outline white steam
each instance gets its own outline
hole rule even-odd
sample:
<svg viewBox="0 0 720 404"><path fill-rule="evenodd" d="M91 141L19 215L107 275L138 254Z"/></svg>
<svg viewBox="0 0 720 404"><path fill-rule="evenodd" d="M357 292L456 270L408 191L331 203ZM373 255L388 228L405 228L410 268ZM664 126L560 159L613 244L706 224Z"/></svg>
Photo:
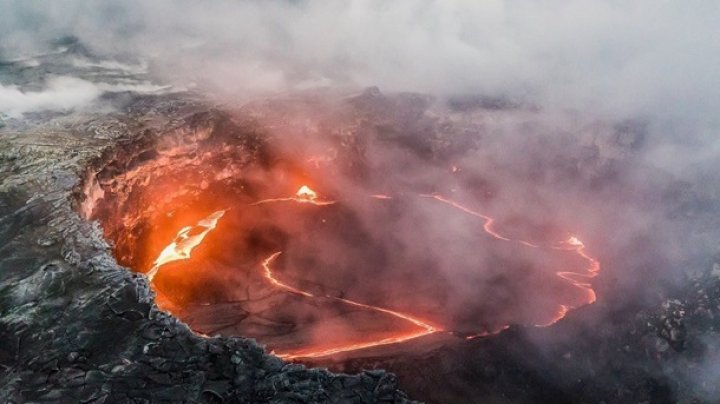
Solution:
<svg viewBox="0 0 720 404"><path fill-rule="evenodd" d="M78 0L59 4L5 1L1 18L2 49L28 48L37 38L71 34L101 53L121 53L151 60L155 71L168 78L183 82L194 80L237 97L248 97L252 94L293 90L317 85L360 86L379 85L384 91L417 91L438 94L477 93L526 98L546 108L555 106L620 115L654 115L672 119L707 120L720 105L720 77L716 73L720 60L720 42L714 40L720 3L700 0L685 2L642 0L630 3L608 0L557 1L495 0L476 2L459 0L413 1L229 1L197 2L182 0L89 2Z"/></svg>
<svg viewBox="0 0 720 404"><path fill-rule="evenodd" d="M14 85L7 86L0 84L0 112L11 117L18 117L27 112L36 111L68 111L89 103L96 99L102 92L96 85L91 82L71 77L55 77L50 79L42 90L36 91L24 91Z"/></svg>

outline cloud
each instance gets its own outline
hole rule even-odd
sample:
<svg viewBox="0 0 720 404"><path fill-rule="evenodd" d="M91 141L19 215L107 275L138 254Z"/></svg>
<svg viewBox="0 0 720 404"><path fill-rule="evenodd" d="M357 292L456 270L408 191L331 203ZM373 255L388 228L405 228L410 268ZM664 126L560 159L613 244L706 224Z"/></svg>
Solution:
<svg viewBox="0 0 720 404"><path fill-rule="evenodd" d="M571 3L559 1L494 0L474 2L460 0L323 2L318 0L298 1L217 1L200 3L189 1L109 1L100 5L80 0L55 6L37 2L6 2L2 43L7 50L21 44L26 50L33 38L58 36L62 33L75 35L98 52L127 54L152 60L155 72L176 81L199 81L214 90L243 98L252 94L294 90L316 83L344 86L378 85L385 91L415 91L443 94L468 93L500 94L530 99L544 106L587 110L612 115L648 114L676 119L707 119L720 104L720 78L715 72L720 56L720 45L711 40L717 27L713 17L720 12L720 3L708 1L676 2L643 0L631 3L607 0L583 0Z"/></svg>
<svg viewBox="0 0 720 404"><path fill-rule="evenodd" d="M0 84L0 112L11 117L19 117L24 113L38 111L68 111L87 104L95 100L103 92L93 83L88 81L70 77L59 76L50 78L43 89L38 91L24 91L16 86L7 86Z"/></svg>

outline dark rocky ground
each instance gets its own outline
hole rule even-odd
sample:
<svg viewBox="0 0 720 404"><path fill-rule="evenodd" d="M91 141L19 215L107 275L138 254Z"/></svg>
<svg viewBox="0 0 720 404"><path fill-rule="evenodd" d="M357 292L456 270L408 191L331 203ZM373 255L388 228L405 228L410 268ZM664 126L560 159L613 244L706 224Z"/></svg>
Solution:
<svg viewBox="0 0 720 404"><path fill-rule="evenodd" d="M195 335L183 324L156 308L146 278L117 265L98 226L81 218L73 208L86 167L108 148L139 134L146 137L172 129L199 109L199 104L189 100L159 98L127 105L124 113L99 117L94 115L53 118L28 126L25 121L7 125L0 134L0 392L4 402L205 402L406 402L406 396L398 390L396 377L380 370L353 375L340 375L286 363L266 353L252 341L241 338L205 338Z"/></svg>

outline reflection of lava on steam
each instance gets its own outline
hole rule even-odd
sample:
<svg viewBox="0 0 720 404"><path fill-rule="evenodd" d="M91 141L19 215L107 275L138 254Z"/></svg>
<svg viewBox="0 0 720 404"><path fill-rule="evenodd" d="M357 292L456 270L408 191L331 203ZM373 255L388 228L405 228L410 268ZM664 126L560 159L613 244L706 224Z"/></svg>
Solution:
<svg viewBox="0 0 720 404"><path fill-rule="evenodd" d="M412 329L381 335L365 335L363 340L320 346L308 346L292 349L284 349L276 355L287 359L302 358L315 358L380 346L404 342L445 330L404 311L390 309L324 293L314 293L301 287L292 286L278 279L271 266L282 253L276 252L263 260L261 264L263 278L273 287L306 299L317 299L329 301L392 317L412 325ZM484 220L483 231L495 239L536 249L572 251L589 264L584 273L565 271L558 271L554 274L586 293L584 300L576 305L560 304L552 319L536 326L548 326L563 318L570 309L594 302L596 298L595 293L587 280L597 275L600 268L600 262L586 254L584 244L574 236L560 243L545 245L508 237L494 229L494 219L437 194L420 196L434 199L465 213ZM196 226L183 228L173 242L163 249L147 276L152 280L161 266L172 261L188 259L193 248L199 245L224 214L225 210L214 213L199 222ZM320 198L317 193L304 184L293 196L282 198L264 199L249 205L253 206L277 202L293 202L323 206L335 204L335 201ZM467 339L491 335L507 328L506 325L494 329L482 331L468 336L468 332L457 333L447 330L451 334L459 335ZM378 194L370 196L375 199L392 199L390 195Z"/></svg>

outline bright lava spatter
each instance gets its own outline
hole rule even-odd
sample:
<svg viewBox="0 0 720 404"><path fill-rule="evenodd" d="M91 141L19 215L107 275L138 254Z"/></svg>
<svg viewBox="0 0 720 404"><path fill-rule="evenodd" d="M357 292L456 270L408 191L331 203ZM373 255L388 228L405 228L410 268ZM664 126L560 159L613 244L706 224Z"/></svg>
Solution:
<svg viewBox="0 0 720 404"><path fill-rule="evenodd" d="M418 331L375 340L338 346L315 351L307 350L273 353L283 359L315 358L386 345L400 343L442 331L440 327L432 325L412 315L333 296L326 295L322 297L370 310L384 313L409 322L418 327ZM181 229L174 241L163 250L147 275L151 282L160 267L169 262L189 258L191 252L217 224L225 210L213 213L195 226L204 229L199 233L192 236L187 235L194 227L189 226ZM572 272L558 271L556 275L587 292L587 304L595 302L596 296L592 286L586 280L596 277L600 269L600 262L585 253L585 245L574 235L567 240L547 248L559 250L573 250L590 264L586 274ZM533 248L541 247L525 240L507 238L493 229L494 219L437 194L425 194L421 197L432 198L485 221L483 228L486 233L499 240L518 243ZM302 186L294 196L285 198L265 199L251 205L258 205L268 203L289 201L324 206L336 203L335 201L319 199L317 194L307 186ZM273 285L289 292L309 298L318 298L314 294L293 287L277 279L272 271L271 264L282 252L276 252L262 262L263 275ZM537 324L538 327L548 326L562 319L573 306L559 305L556 316L550 321L544 324ZM469 339L495 334L510 327L506 325L495 331L487 331L464 338ZM392 199L387 195L370 195L377 199Z"/></svg>

